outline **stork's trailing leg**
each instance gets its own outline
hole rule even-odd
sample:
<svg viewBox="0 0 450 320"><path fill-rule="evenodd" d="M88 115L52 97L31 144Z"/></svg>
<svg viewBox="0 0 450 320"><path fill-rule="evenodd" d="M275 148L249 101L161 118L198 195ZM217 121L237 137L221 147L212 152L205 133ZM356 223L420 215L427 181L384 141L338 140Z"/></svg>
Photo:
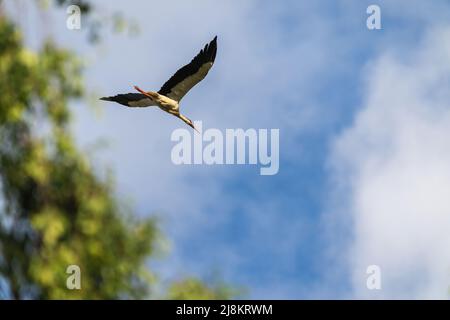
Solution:
<svg viewBox="0 0 450 320"><path fill-rule="evenodd" d="M152 101L156 101L158 97L158 94L154 92L146 92L137 86L134 86L135 89L143 94L152 100Z"/></svg>

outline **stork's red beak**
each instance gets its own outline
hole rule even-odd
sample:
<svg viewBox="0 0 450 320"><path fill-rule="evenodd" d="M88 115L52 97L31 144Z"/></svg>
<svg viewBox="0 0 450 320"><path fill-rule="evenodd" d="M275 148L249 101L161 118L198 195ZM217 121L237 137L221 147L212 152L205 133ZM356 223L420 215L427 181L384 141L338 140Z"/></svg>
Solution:
<svg viewBox="0 0 450 320"><path fill-rule="evenodd" d="M195 127L192 122L192 120L190 124L189 124L196 132L200 134L200 133Z"/></svg>

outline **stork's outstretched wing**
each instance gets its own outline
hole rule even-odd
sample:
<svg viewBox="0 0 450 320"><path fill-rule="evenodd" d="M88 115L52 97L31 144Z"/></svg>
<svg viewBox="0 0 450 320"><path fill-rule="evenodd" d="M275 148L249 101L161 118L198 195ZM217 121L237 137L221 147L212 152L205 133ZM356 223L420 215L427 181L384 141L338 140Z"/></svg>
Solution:
<svg viewBox="0 0 450 320"><path fill-rule="evenodd" d="M113 96L100 98L100 100L111 101L113 101L129 107L146 107L155 105L156 104L145 95L140 93L128 93L126 94L120 94Z"/></svg>
<svg viewBox="0 0 450 320"><path fill-rule="evenodd" d="M180 101L187 92L199 82L204 79L214 63L217 51L217 36L208 44L207 44L191 62L180 69L166 82L158 92L158 93L168 97L176 101Z"/></svg>

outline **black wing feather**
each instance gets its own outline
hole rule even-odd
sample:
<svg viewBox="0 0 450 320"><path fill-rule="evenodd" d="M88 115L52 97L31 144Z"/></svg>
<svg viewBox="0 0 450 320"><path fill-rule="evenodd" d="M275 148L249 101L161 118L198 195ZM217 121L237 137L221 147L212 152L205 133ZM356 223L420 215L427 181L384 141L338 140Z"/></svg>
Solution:
<svg viewBox="0 0 450 320"><path fill-rule="evenodd" d="M169 95L173 87L174 87L179 83L190 76L191 76L198 72L201 67L206 63L214 63L217 51L217 35L210 43L205 45L205 46L190 63L184 66L177 71L161 88L157 93L167 96Z"/></svg>
<svg viewBox="0 0 450 320"><path fill-rule="evenodd" d="M130 106L129 102L134 102L142 100L147 98L144 94L138 93L128 93L126 94L120 94L113 96L100 98L100 100L117 102L118 103L126 106Z"/></svg>

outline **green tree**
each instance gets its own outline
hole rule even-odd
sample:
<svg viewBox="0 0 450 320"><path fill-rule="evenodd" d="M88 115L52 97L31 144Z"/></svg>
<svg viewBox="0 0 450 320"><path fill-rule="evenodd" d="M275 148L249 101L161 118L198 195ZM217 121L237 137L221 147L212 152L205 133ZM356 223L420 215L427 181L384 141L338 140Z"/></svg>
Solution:
<svg viewBox="0 0 450 320"><path fill-rule="evenodd" d="M4 15L0 14L0 297L19 299L102 299L145 298L149 296L155 278L149 269L147 262L154 254L159 233L154 219L148 218L137 219L133 213L116 198L111 177L101 178L96 174L98 168L93 168L87 156L76 147L69 129L71 115L67 105L70 100L83 98L82 64L74 55L50 42L45 43L39 52L34 52L24 47L19 29ZM164 297L181 299L196 298L207 299L228 298L233 295L219 287L211 288L196 279L187 279L172 285ZM67 275L66 270L69 265L78 265L81 270L81 290L69 290L66 286Z"/></svg>
<svg viewBox="0 0 450 320"><path fill-rule="evenodd" d="M40 53L33 53L22 46L19 31L3 17L0 21L0 137L0 175L3 202L0 229L0 274L6 281L12 298L140 298L145 296L151 277L145 265L146 258L153 252L156 233L155 223L150 218L138 221L112 196L111 181L103 181L95 176L87 158L77 150L68 130L70 115L67 105L67 100L81 97L83 90L80 76L81 68L75 57L47 42ZM67 290L65 283L67 277L66 268L72 264L79 265L82 271L82 290ZM38 133L35 126L48 127L47 134Z"/></svg>
<svg viewBox="0 0 450 320"><path fill-rule="evenodd" d="M220 281L217 281L213 284L208 285L196 278L186 278L178 281L175 281L169 286L167 296L168 299L183 300L224 300L239 296L245 291L243 290L239 290L228 285Z"/></svg>

